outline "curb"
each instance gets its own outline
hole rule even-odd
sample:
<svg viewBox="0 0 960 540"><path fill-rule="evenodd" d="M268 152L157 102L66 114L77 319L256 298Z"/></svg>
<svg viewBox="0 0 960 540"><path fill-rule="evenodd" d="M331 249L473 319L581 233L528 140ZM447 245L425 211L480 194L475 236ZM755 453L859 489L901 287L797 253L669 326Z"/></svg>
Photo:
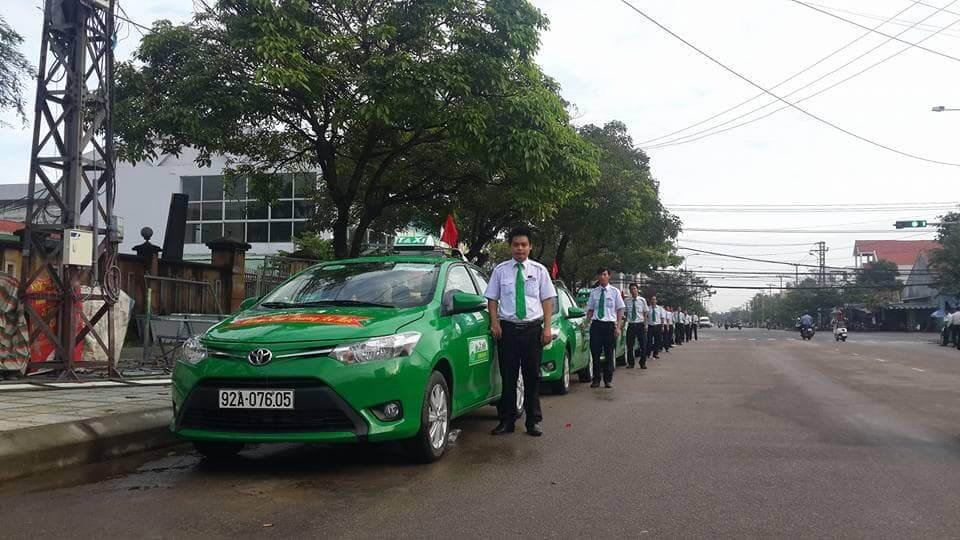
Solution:
<svg viewBox="0 0 960 540"><path fill-rule="evenodd" d="M0 481L6 481L38 473L81 464L103 461L133 453L176 444L176 438L168 429L173 415L170 407L163 407L43 426L0 432Z"/></svg>

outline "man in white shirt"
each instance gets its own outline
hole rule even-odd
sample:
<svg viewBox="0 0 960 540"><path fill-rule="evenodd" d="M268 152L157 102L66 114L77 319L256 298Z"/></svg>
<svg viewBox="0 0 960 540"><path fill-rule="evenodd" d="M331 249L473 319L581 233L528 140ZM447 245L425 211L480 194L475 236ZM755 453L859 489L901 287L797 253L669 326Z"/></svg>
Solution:
<svg viewBox="0 0 960 540"><path fill-rule="evenodd" d="M675 339L674 332L674 322L675 316L673 310L670 306L664 306L665 314L664 312L663 347L663 351L669 353Z"/></svg>
<svg viewBox="0 0 960 540"><path fill-rule="evenodd" d="M626 341L627 369L633 369L635 365L636 348L640 349L640 369L646 369L647 349L646 341L647 331L646 315L649 308L645 299L639 295L639 288L637 284L631 284L629 288L630 296L626 301L626 312L627 328Z"/></svg>
<svg viewBox="0 0 960 540"><path fill-rule="evenodd" d="M682 307L677 306L675 314L675 345L682 345L685 340L685 333L686 315Z"/></svg>
<svg viewBox="0 0 960 540"><path fill-rule="evenodd" d="M698 341L699 316L695 313L690 314L691 322L691 328L692 338L694 341Z"/></svg>
<svg viewBox="0 0 960 540"><path fill-rule="evenodd" d="M951 337L957 349L960 350L960 308L954 311L951 317Z"/></svg>
<svg viewBox="0 0 960 540"><path fill-rule="evenodd" d="M514 258L500 264L494 269L484 295L488 300L491 333L498 344L499 364L502 381L502 391L499 412L500 423L492 432L493 436L515 432L518 371L522 372L527 433L533 436L542 436L542 413L539 400L540 372L543 347L552 341L551 326L552 309L557 293L549 273L543 265L529 259L532 235L528 228L519 227L512 230L507 237Z"/></svg>
<svg viewBox="0 0 960 540"><path fill-rule="evenodd" d="M651 295L649 301L649 306L647 321L647 329L648 355L659 360L659 353L662 347L662 330L664 318L662 307L657 305L657 299L656 295Z"/></svg>
<svg viewBox="0 0 960 540"><path fill-rule="evenodd" d="M609 284L610 274L608 268L602 267L597 272L598 286L591 290L587 305L587 319L591 321L590 332L590 345L593 364L593 379L591 387L595 388L599 387L602 373L605 388L612 388L612 378L615 365L615 346L620 334L620 328L625 306L621 293L617 288ZM601 355L605 356L605 362L601 362Z"/></svg>

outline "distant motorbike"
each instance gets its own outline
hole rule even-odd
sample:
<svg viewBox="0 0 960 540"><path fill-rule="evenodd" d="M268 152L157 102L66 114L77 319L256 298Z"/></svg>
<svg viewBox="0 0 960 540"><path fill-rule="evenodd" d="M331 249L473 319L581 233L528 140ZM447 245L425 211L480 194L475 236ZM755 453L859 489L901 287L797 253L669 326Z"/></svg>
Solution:
<svg viewBox="0 0 960 540"><path fill-rule="evenodd" d="M738 330L742 330L742 323L738 322L737 325L736 324Z"/></svg>
<svg viewBox="0 0 960 540"><path fill-rule="evenodd" d="M803 326L801 329L801 335L802 339L806 340L810 340L814 337L815 333L815 329L811 326Z"/></svg>
<svg viewBox="0 0 960 540"><path fill-rule="evenodd" d="M847 329L845 325L839 325L834 328L834 336L836 341L841 341L845 342L847 338Z"/></svg>

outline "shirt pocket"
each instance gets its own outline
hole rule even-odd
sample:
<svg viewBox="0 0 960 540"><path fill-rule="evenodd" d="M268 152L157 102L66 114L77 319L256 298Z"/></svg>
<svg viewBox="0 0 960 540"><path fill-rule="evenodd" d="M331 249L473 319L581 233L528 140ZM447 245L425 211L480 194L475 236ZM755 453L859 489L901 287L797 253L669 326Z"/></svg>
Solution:
<svg viewBox="0 0 960 540"><path fill-rule="evenodd" d="M532 297L539 298L539 281L535 278L526 278L524 285L525 295Z"/></svg>

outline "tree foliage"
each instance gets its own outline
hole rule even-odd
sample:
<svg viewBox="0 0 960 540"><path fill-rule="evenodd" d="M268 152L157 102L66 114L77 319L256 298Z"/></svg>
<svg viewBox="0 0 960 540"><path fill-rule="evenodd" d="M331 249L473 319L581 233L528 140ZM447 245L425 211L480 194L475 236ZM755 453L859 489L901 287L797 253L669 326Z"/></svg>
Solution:
<svg viewBox="0 0 960 540"><path fill-rule="evenodd" d="M24 81L34 77L34 70L27 58L20 50L24 40L22 36L11 27L1 15L0 17L0 111L12 109L22 121L26 122L26 103L24 97L25 86Z"/></svg>
<svg viewBox="0 0 960 540"><path fill-rule="evenodd" d="M176 153L188 145L197 149L203 165L215 154L240 156L226 172L268 183L268 173L295 168L320 171L318 229L332 230L336 256L358 255L365 232L372 227L388 228L408 218L408 209L453 196L468 186L517 178L563 176L579 152L568 154L567 118L562 99L532 60L539 44L539 33L547 24L545 17L526 0L428 0L397 2L370 0L220 0L185 25L158 22L137 51L136 61L118 68L117 128L122 156L131 161L146 159L159 152Z"/></svg>
<svg viewBox="0 0 960 540"><path fill-rule="evenodd" d="M942 247L931 252L931 268L936 274L934 284L942 293L951 295L960 296L960 213L952 212L942 217L938 233L938 240Z"/></svg>

